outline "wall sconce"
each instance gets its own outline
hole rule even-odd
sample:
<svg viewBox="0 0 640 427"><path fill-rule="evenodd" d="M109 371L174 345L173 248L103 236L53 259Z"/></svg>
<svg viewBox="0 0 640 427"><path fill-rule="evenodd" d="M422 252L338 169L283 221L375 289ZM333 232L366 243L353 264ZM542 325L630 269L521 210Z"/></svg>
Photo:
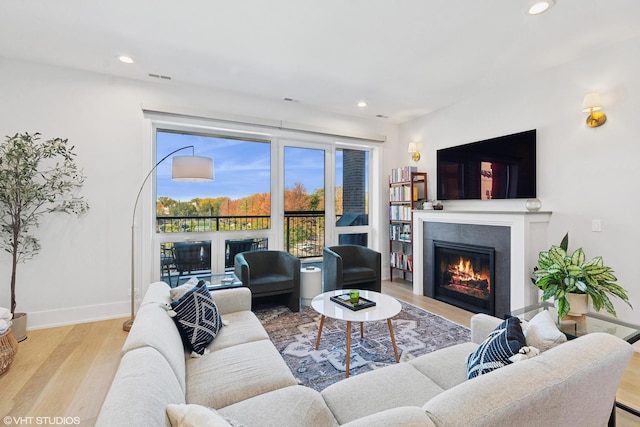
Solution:
<svg viewBox="0 0 640 427"><path fill-rule="evenodd" d="M411 155L411 159L415 162L419 161L421 156L420 155L417 148L417 143L413 142L410 142L408 146L408 151Z"/></svg>
<svg viewBox="0 0 640 427"><path fill-rule="evenodd" d="M602 105L601 99L599 93L589 93L584 96L583 104L582 107L584 112L588 112L589 116L587 117L586 122L587 126L594 128L600 126L606 122L606 115L601 111Z"/></svg>

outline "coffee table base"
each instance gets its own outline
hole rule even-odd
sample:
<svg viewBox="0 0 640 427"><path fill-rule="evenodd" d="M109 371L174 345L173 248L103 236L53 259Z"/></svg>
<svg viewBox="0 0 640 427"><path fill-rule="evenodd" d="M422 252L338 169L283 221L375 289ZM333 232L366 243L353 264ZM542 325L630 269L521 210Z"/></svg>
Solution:
<svg viewBox="0 0 640 427"><path fill-rule="evenodd" d="M345 366L346 370L345 377L349 378L350 362L351 334L351 321L347 321L346 330L346 353ZM392 325L392 321L389 317L387 320L391 341L393 346L396 363L399 363L399 356L396 343ZM316 352L319 348L321 336L324 324L325 316L321 315L319 328L315 346ZM360 335L362 339L364 337L363 322L360 322Z"/></svg>

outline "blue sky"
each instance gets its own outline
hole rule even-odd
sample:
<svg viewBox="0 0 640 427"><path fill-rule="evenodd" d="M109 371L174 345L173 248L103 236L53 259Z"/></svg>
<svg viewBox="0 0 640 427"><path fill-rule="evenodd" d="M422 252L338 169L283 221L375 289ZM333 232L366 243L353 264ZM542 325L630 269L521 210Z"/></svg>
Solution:
<svg viewBox="0 0 640 427"><path fill-rule="evenodd" d="M190 200L197 197L229 197L234 200L256 193L270 192L270 144L266 143L219 138L189 134L178 134L158 131L157 136L157 162L169 153L183 146L194 145L196 155L211 157L214 159L214 168L215 178L213 182L197 183L171 181L171 160L167 159L157 167L157 195L169 197L178 200ZM285 147L285 187L290 188L297 182L301 182L309 194L324 186L324 150ZM337 172L341 186L342 170L342 153L338 152L337 164L341 167ZM191 149L185 149L174 155L191 155Z"/></svg>

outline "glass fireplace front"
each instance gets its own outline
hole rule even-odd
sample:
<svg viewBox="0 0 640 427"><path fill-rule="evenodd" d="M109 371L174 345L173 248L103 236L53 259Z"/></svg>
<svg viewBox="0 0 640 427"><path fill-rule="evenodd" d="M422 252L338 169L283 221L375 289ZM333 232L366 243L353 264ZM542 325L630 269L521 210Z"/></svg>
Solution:
<svg viewBox="0 0 640 427"><path fill-rule="evenodd" d="M490 247L463 244L439 241L434 241L434 257L435 298L442 301L476 313L480 312L494 315L494 248Z"/></svg>

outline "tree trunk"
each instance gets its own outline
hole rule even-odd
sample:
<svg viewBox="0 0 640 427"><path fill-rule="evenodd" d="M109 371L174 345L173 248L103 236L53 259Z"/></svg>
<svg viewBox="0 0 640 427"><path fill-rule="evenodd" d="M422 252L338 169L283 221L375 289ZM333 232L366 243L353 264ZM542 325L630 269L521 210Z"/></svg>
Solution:
<svg viewBox="0 0 640 427"><path fill-rule="evenodd" d="M16 273L18 260L19 238L18 240L20 224L18 217L17 223L14 219L13 233L12 252L12 268L10 288L11 288L11 308L10 308L12 315L14 315L16 307L15 289L16 285Z"/></svg>
<svg viewBox="0 0 640 427"><path fill-rule="evenodd" d="M12 315L15 313L16 304L15 293L16 278L17 260L17 247L14 241L12 259L12 268L10 288L11 288L11 306L10 308Z"/></svg>

